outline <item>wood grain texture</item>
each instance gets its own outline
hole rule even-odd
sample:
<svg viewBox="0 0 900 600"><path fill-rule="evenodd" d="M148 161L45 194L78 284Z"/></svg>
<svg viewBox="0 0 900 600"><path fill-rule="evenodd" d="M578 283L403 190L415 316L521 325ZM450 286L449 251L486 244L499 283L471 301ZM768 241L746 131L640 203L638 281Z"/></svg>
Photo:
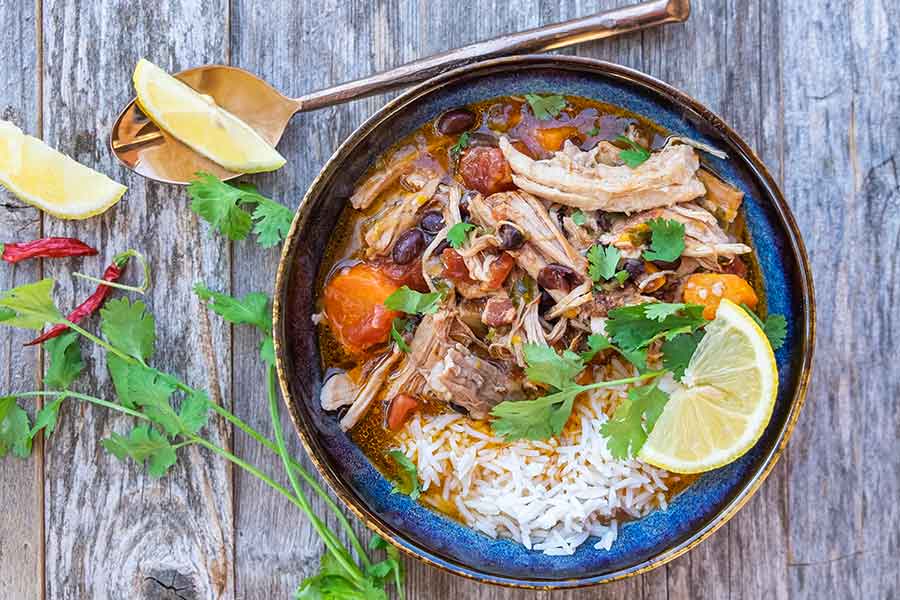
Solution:
<svg viewBox="0 0 900 600"><path fill-rule="evenodd" d="M0 467L0 507L14 507L11 513L0 517L0 596L29 600L40 597L42 591L43 559L43 495L42 480L43 461L40 438L35 440L33 457L27 460L5 459ZM0 119L11 121L28 134L40 137L40 97L38 81L38 50L39 42L34 7L23 3L0 3L0 63ZM31 339L31 332L5 329L0 335L0 394L34 389L40 378L40 351L34 348L23 349L21 345ZM0 242L40 238L41 220L40 211L24 205L0 189ZM0 290L35 281L40 275L40 261L28 261L13 266L0 262ZM32 417L39 402L22 402Z"/></svg>
<svg viewBox="0 0 900 600"><path fill-rule="evenodd" d="M79 236L102 250L100 257L78 261L79 270L99 274L114 254L132 247L152 258L154 285L144 300L158 317L156 366L183 377L188 384L209 389L212 398L229 399L228 379L217 381L208 375L230 362L229 330L200 306L190 287L200 279L217 288L226 283L231 259L221 240L203 235L181 189L147 183L122 169L108 152L108 131L121 106L132 97L131 73L138 58L145 56L169 70L225 59L227 5L222 2L184 2L173 0L144 5L123 1L101 3L49 0L43 2L45 139L55 147L129 185L129 191L119 205L98 218L73 223L45 218L46 233ZM218 458L192 447L181 449L179 464L167 478L153 481L139 465L118 462L100 447L100 440L112 432L128 432L134 420L112 416L109 411L71 403L63 409L62 423L46 448L46 542L46 597L53 598L166 598L177 592L197 598L233 598L233 538L230 469ZM92 284L70 278L70 263L47 261L46 273L58 279L58 304L68 308L89 293ZM79 389L109 397L112 393L104 358L94 345L84 345L89 372L77 385ZM209 438L226 444L226 430L214 422L206 431ZM137 282L140 271L132 264L125 278ZM96 318L87 327L97 328Z"/></svg>
<svg viewBox="0 0 900 600"><path fill-rule="evenodd" d="M732 124L768 164L794 209L810 251L817 289L819 339L813 386L790 448L756 496L732 521L694 551L649 574L597 588L553 593L484 587L409 560L408 598L566 599L659 598L897 598L900 592L900 494L900 386L895 379L900 288L900 65L900 7L890 0L829 3L695 0L690 22L566 50L639 68L692 94ZM160 364L200 386L217 386L219 397L250 423L271 435L255 333L207 318L189 290L196 279L238 295L271 288L278 254L247 243L226 245L190 216L182 190L143 183L118 169L105 149L105 135L118 107L131 95L130 70L141 54L174 71L206 62L229 62L260 74L285 93L296 95L480 39L626 4L628 0L569 0L557 3L384 0L165 1L152 6L116 1L43 0L43 103L38 95L37 4L0 0L3 117L41 134L58 148L130 185L125 201L101 218L75 224L44 219L46 233L75 233L102 248L105 257L72 262L89 273L129 244L154 257L158 281L148 302L160 318ZM47 449L43 508L40 457L30 462L4 462L0 475L0 502L17 507L0 518L0 594L17 598L287 598L304 575L314 571L323 547L300 513L261 484L202 452L187 450L174 474L157 482L104 455L97 441L112 430L123 431L127 421L71 404ZM290 165L276 174L249 178L270 196L293 207L341 139L387 100L378 97L295 117L279 147ZM40 365L36 352L17 362L19 334L0 338L0 384L21 390L32 386ZM0 199L0 230L24 236L39 234L39 215L3 195ZM278 459L236 434L234 451L272 474L282 473ZM71 265L47 265L47 275L61 277L59 301L68 307L89 290L65 276ZM102 356L89 352L91 374L80 389L109 394ZM0 271L2 289L38 277L35 265ZM40 519L46 519L46 563L41 563ZM212 436L230 444L231 431L214 425ZM298 441L288 435L294 455L303 456Z"/></svg>

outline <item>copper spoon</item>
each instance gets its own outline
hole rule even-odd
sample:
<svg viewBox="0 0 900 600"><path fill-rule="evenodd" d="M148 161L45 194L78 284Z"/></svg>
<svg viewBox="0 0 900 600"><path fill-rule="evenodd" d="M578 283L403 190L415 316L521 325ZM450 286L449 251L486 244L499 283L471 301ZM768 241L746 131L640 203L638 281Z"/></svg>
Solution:
<svg viewBox="0 0 900 600"><path fill-rule="evenodd" d="M592 40L596 40L662 24L686 21L690 12L690 0L654 0L581 18L507 35L415 61L390 70L292 99L285 97L263 80L240 68L221 65L210 65L187 70L175 76L199 92L211 96L217 104L245 121L273 146L280 140L291 117L297 112L313 110L400 88L426 80L445 71L484 59L512 54L546 51ZM117 118L112 130L110 141L112 152L124 166L145 177L166 183L187 184L199 170L206 171L226 180L241 175L226 170L190 149L148 120L133 99Z"/></svg>

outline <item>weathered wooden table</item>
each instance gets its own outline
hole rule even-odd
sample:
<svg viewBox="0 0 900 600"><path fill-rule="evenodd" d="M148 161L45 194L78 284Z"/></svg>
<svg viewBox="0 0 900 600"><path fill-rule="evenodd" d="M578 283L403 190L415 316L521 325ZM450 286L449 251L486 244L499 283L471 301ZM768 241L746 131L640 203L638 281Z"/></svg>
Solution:
<svg viewBox="0 0 900 600"><path fill-rule="evenodd" d="M553 598L900 598L900 386L895 365L900 349L900 175L900 5L894 0L831 2L748 0L698 0L689 23L579 47L574 52L639 68L694 95L735 126L775 173L800 223L812 259L818 300L818 350L809 398L789 448L764 486L739 515L693 552L649 574L599 588L554 594ZM271 289L278 253L209 235L189 210L183 189L146 182L120 168L107 149L107 134L118 110L133 94L130 78L136 59L146 56L172 72L204 63L230 63L256 72L287 93L298 94L489 36L592 13L620 1L507 2L319 0L160 0L156 2L49 0L0 0L0 106L4 118L130 186L125 200L102 217L71 223L52 219L0 193L0 239L72 233L101 247L106 259L128 247L139 248L154 261L155 284L147 300L159 317L157 363L203 388L254 426L269 429L255 334L208 317L189 289L199 279L235 294ZM37 443L32 460L0 462L0 596L4 599L285 598L317 563L323 546L297 510L256 481L201 450L188 449L171 475L157 481L101 451L98 439L126 427L127 421L71 402L51 440ZM263 191L292 207L339 142L386 99L375 98L296 117L279 148L290 162L280 172L253 178ZM409 598L548 598L549 594L485 587L409 561ZM42 356L20 346L27 336L3 329L0 345L0 392L30 390L41 378ZM59 304L71 307L90 287L69 277L70 262L0 267L0 290L45 276L59 277ZM219 423L212 435L239 454L280 474L276 459ZM89 376L80 389L108 395L111 390L100 353L89 351Z"/></svg>

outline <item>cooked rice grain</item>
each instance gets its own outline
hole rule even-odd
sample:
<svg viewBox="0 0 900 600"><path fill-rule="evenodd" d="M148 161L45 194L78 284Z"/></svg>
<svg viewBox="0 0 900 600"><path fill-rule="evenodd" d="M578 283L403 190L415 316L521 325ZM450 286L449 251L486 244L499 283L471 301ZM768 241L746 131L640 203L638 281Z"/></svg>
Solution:
<svg viewBox="0 0 900 600"><path fill-rule="evenodd" d="M619 523L623 516L638 518L654 510L666 508L666 493L675 476L636 460L621 461L612 457L598 429L608 415L626 396L628 385L612 389L595 390L576 402L572 417L562 435L551 440L506 442L492 435L486 424L472 422L460 414L415 415L398 437L399 447L417 466L425 500L443 508L454 507L459 519L467 525L492 537L510 538L547 555L570 555L589 538L596 538L595 549L608 550L617 538ZM627 377L633 374L630 368L615 360L594 375L607 379Z"/></svg>

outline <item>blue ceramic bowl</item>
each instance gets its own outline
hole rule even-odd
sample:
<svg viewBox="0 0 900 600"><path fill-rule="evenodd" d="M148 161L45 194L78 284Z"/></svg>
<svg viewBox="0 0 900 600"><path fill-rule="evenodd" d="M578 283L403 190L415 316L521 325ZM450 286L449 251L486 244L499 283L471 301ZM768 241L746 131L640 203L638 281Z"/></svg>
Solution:
<svg viewBox="0 0 900 600"><path fill-rule="evenodd" d="M814 317L812 280L803 244L790 210L769 173L745 143L715 115L687 95L642 73L609 63L584 58L537 55L491 60L448 72L405 93L370 118L342 144L307 191L285 245L278 274L275 298L275 328L279 378L290 414L307 451L335 492L368 526L409 554L452 572L486 582L534 588L562 588L594 584L636 574L662 564L689 550L735 514L768 475L787 441L803 403L812 358ZM636 112L674 133L705 142L728 152L727 161L706 156L714 169L745 192L744 211L763 277L770 312L785 314L789 326L786 343L776 354L780 378L779 394L770 424L754 448L733 464L705 474L672 501L667 509L624 525L610 551L599 551L586 542L571 556L547 556L507 540L493 540L401 495L390 493L391 486L318 403L322 374L316 331L310 318L315 311L316 281L327 242L357 180L385 149L447 109L505 95L522 95L529 92L548 92L592 98Z"/></svg>

